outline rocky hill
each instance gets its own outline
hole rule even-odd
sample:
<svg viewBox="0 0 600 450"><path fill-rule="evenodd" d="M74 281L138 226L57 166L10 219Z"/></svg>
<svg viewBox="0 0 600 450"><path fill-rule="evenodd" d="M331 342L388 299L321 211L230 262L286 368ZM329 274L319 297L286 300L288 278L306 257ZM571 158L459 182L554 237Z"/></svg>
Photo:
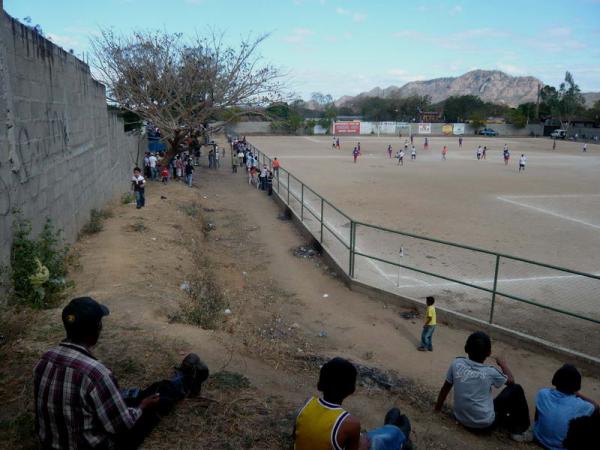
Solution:
<svg viewBox="0 0 600 450"><path fill-rule="evenodd" d="M538 79L530 76L521 77L508 75L502 71L474 70L457 77L448 77L422 81L410 82L400 87L392 86L385 88L377 87L367 92L362 93L355 97L343 96L335 102L338 107L350 102L357 97L377 97L388 98L393 96L406 97L413 95L428 95L433 103L439 102L451 96L472 95L478 96L485 101L513 106L527 102L535 102L537 98L537 92L538 86L542 87L543 83Z"/></svg>
<svg viewBox="0 0 600 450"><path fill-rule="evenodd" d="M595 102L600 100L600 92L586 92L588 93L583 93L583 94L585 101L585 106L589 108L592 107Z"/></svg>

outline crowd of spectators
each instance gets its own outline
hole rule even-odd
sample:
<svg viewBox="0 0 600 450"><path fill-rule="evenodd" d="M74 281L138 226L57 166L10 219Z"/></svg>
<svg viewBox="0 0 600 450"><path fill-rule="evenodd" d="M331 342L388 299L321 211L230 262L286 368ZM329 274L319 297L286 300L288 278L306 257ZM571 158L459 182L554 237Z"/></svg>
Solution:
<svg viewBox="0 0 600 450"><path fill-rule="evenodd" d="M248 181L249 185L254 186L258 189L267 192L270 197L273 191L273 183L274 177L279 175L279 160L276 158L271 162L270 167L265 164L261 165L258 159L258 155L247 142L245 136L239 139L235 138L230 140L231 150L231 155L232 173L238 173L238 168L244 168L248 176Z"/></svg>

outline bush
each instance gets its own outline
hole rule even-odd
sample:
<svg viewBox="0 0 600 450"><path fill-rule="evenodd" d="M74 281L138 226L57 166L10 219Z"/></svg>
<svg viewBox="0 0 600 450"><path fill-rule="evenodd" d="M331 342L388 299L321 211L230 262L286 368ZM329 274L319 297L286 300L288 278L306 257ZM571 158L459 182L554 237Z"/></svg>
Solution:
<svg viewBox="0 0 600 450"><path fill-rule="evenodd" d="M108 218L113 217L113 212L107 209L103 210L92 209L90 212L90 219L88 223L82 228L81 232L84 234L94 234L99 232L103 230L103 224L104 220Z"/></svg>
<svg viewBox="0 0 600 450"><path fill-rule="evenodd" d="M134 202L135 200L135 196L130 192L125 192L121 197L121 203L124 204L129 204Z"/></svg>
<svg viewBox="0 0 600 450"><path fill-rule="evenodd" d="M55 230L49 218L36 240L31 237L31 225L30 221L17 217L13 226L13 241L11 251L10 270L10 278L13 297L16 302L37 308L47 307L53 304L60 298L60 294L71 284L66 281L67 270L66 259L68 251L68 246L64 244L59 231Z"/></svg>

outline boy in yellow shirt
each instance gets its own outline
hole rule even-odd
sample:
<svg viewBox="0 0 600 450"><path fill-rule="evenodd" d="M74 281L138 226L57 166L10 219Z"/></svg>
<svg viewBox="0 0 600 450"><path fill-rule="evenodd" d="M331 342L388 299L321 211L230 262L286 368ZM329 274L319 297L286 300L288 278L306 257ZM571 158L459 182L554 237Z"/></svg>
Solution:
<svg viewBox="0 0 600 450"><path fill-rule="evenodd" d="M432 336L436 327L436 311L434 306L435 300L433 296L427 296L426 301L427 307L425 317L425 321L422 332L421 339L421 343L417 350L421 351L433 351L432 344Z"/></svg>

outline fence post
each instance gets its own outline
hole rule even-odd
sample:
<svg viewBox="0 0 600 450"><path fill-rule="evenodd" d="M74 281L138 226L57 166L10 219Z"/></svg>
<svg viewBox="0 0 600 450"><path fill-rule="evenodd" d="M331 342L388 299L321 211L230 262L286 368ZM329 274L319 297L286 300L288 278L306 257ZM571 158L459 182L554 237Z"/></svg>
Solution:
<svg viewBox="0 0 600 450"><path fill-rule="evenodd" d="M305 184L301 183L301 222L303 222L304 204L304 185Z"/></svg>
<svg viewBox="0 0 600 450"><path fill-rule="evenodd" d="M324 201L322 197L321 198L321 203L320 222L320 241L321 245L323 242L323 237L324 219L323 215L324 211Z"/></svg>
<svg viewBox="0 0 600 450"><path fill-rule="evenodd" d="M350 278L354 278L354 274L355 252L355 245L356 235L355 231L356 227L355 221L351 220L350 225L351 225L350 230L350 238L349 261L349 274Z"/></svg>
<svg viewBox="0 0 600 450"><path fill-rule="evenodd" d="M287 205L290 206L290 173L288 170L287 175Z"/></svg>
<svg viewBox="0 0 600 450"><path fill-rule="evenodd" d="M493 322L493 318L495 305L496 295L498 277L499 267L500 255L496 255L495 272L494 277L493 288L491 306L490 312L489 323L492 324Z"/></svg>

